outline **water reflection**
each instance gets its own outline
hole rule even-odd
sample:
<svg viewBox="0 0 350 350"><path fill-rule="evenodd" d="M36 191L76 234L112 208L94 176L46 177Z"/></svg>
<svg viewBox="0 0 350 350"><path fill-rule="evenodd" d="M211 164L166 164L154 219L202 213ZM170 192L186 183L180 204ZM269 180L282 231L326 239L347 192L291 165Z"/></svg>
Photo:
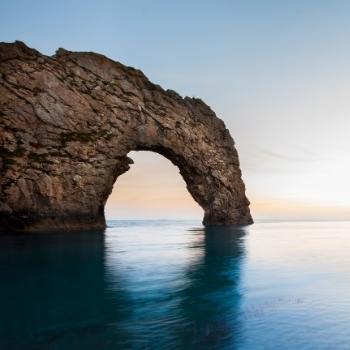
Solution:
<svg viewBox="0 0 350 350"><path fill-rule="evenodd" d="M145 231L137 227L122 230L118 229L102 232L90 232L71 234L50 234L0 237L0 276L2 283L0 295L2 301L0 324L0 348L31 349L47 348L52 349L119 349L218 348L230 344L232 349L239 325L237 319L240 300L239 287L241 261L244 255L243 230L215 228L188 231L185 227L161 228L154 226ZM157 240L158 235L163 235L161 240Z"/></svg>
<svg viewBox="0 0 350 350"><path fill-rule="evenodd" d="M189 266L185 275L187 285L182 292L182 299L179 306L182 318L188 326L180 335L183 347L191 345L196 348L223 348L227 345L230 349L234 349L240 326L238 319L241 298L239 287L242 260L245 252L243 241L245 233L244 228L225 227L213 227L196 231L204 238L202 243L203 255L202 259Z"/></svg>
<svg viewBox="0 0 350 350"><path fill-rule="evenodd" d="M0 236L0 349L30 350L121 349L235 349L245 350L270 349L286 349L348 350L350 341L348 326L350 320L350 256L350 223L287 223L257 224L249 229L249 236L240 228L214 228L191 230L191 224L172 222L134 223L126 222L110 228L105 232L93 232L12 236Z"/></svg>
<svg viewBox="0 0 350 350"><path fill-rule="evenodd" d="M118 290L120 279L127 288L131 303L125 306L132 309L132 315L127 319L122 320L118 325L130 330L132 339L125 346L140 348L155 348L159 349L176 348L190 348L223 349L226 345L233 349L239 330L238 314L241 296L239 290L241 262L244 256L244 229L232 227L186 230L179 228L163 231L153 227L140 231L136 229L133 233L137 236L130 238L130 232L119 231L113 240L107 238L106 271L111 287ZM139 242L134 247L130 242ZM141 249L148 246L147 250Z"/></svg>
<svg viewBox="0 0 350 350"><path fill-rule="evenodd" d="M111 303L106 297L107 283L105 279L104 262L104 232L84 232L71 234L62 234L48 233L35 235L1 236L0 253L0 267L1 287L0 294L2 302L0 324L0 349L76 349L80 348L89 349L107 345L112 336L106 341L105 334L110 331L106 325L113 321L127 317L127 311L119 306L128 303L127 289L120 288L114 292L114 299L118 303ZM119 330L117 341L128 338L127 330Z"/></svg>

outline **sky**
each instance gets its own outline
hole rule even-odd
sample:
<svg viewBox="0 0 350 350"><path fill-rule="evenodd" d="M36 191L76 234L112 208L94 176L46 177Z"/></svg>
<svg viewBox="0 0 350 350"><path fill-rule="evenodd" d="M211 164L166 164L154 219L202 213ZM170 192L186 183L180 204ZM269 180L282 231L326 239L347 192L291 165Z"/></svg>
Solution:
<svg viewBox="0 0 350 350"><path fill-rule="evenodd" d="M327 220L350 219L350 39L350 0L317 0L165 1L80 1L33 1L0 0L0 41L10 42L20 40L46 54L52 55L59 46L74 51L95 51L128 65L141 69L149 79L165 88L175 90L184 96L200 97L223 119L236 143L254 219ZM201 218L203 212L188 193L178 170L167 159L149 152L134 152L131 156L135 162L130 171L120 177L107 204L107 218Z"/></svg>

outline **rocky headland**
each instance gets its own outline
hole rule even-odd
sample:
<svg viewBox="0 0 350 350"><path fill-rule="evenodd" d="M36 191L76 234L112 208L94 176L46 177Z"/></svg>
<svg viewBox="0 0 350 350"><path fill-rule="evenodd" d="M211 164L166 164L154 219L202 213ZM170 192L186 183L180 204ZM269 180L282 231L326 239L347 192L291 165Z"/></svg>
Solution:
<svg viewBox="0 0 350 350"><path fill-rule="evenodd" d="M149 150L163 155L178 167L194 200L204 209L204 225L251 224L252 220L234 142L224 124L204 102L196 98L182 97L174 91L166 90L150 82L141 71L111 60L102 55L89 52L72 52L60 49L52 56L46 56L20 42L0 44L0 230L27 231L94 229L105 227L104 207L114 183L120 175L127 171L132 160L126 155L133 150Z"/></svg>

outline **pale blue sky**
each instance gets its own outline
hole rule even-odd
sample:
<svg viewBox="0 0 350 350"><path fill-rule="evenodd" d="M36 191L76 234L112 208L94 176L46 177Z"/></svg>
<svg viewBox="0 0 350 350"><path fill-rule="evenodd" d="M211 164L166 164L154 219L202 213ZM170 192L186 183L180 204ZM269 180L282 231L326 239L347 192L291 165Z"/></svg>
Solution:
<svg viewBox="0 0 350 350"><path fill-rule="evenodd" d="M325 0L261 1L11 1L0 0L0 41L20 40L50 56L59 47L77 51L97 51L128 65L142 69L150 79L166 88L177 90L180 94L200 97L208 103L225 122L236 142L241 159L243 173L255 217L350 218L350 187L348 183L350 168L350 1ZM131 189L137 176L129 175L127 182ZM162 160L149 159L163 169ZM149 157L142 154L142 164Z"/></svg>

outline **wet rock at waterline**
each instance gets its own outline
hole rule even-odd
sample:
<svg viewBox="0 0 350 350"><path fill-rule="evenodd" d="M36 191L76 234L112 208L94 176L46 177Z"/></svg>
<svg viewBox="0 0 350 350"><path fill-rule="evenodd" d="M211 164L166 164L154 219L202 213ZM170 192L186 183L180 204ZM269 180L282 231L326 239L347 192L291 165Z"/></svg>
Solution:
<svg viewBox="0 0 350 350"><path fill-rule="evenodd" d="M234 142L224 124L204 102L196 98L182 97L172 90L165 90L149 81L141 71L123 65L96 53L82 52L70 52L60 48L54 56L48 57L20 42L0 43L0 229L25 231L92 229L105 227L104 206L117 178L129 169L132 160L126 156L131 150L147 150L159 153L177 165L193 198L204 210L203 224L223 225L228 224L248 224L252 222Z"/></svg>

